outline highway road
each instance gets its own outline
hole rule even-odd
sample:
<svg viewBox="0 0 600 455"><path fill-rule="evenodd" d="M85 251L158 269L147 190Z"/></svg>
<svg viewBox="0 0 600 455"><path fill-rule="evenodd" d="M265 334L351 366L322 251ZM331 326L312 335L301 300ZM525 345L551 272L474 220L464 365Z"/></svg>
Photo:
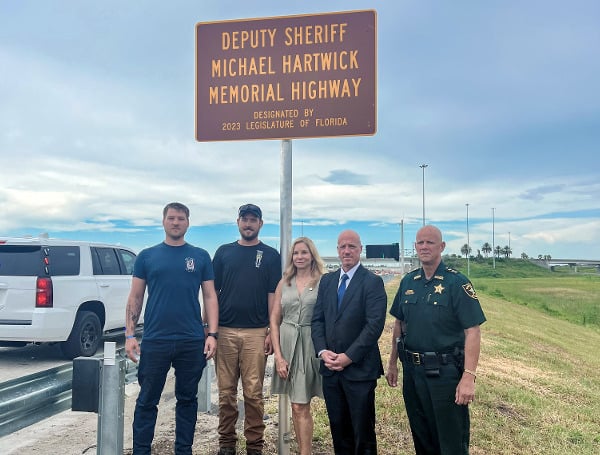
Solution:
<svg viewBox="0 0 600 455"><path fill-rule="evenodd" d="M70 362L62 357L59 349L57 345L51 346L47 345L39 346L29 345L21 348L7 347L0 347L0 382L4 382L8 380L17 378L65 364Z"/></svg>
<svg viewBox="0 0 600 455"><path fill-rule="evenodd" d="M0 382L2 382L45 370L72 362L62 357L59 347L56 343L55 345L28 345L24 347L17 348L13 347L0 347ZM114 338L106 338L105 341L113 341L117 342L117 349L124 346L124 338L122 336ZM101 347L96 355L102 354L103 350Z"/></svg>

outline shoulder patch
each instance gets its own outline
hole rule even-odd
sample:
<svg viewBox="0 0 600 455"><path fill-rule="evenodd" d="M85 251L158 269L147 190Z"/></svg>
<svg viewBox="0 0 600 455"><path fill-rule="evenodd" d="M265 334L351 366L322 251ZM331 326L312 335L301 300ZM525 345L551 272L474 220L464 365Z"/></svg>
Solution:
<svg viewBox="0 0 600 455"><path fill-rule="evenodd" d="M462 286L463 289L468 296L473 299L478 299L476 292L471 283L470 282L463 285Z"/></svg>

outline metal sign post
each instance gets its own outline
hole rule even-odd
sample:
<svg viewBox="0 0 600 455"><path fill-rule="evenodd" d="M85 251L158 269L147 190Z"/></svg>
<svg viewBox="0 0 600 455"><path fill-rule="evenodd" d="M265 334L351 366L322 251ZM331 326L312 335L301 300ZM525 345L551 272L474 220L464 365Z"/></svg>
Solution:
<svg viewBox="0 0 600 455"><path fill-rule="evenodd" d="M280 247L282 270L284 270L287 259L288 252L291 245L292 223L292 144L290 139L282 140L281 150L280 217ZM289 411L290 407L288 394L279 394L279 401L278 451L278 455L288 455L291 437L290 432ZM272 374L276 374L275 370Z"/></svg>

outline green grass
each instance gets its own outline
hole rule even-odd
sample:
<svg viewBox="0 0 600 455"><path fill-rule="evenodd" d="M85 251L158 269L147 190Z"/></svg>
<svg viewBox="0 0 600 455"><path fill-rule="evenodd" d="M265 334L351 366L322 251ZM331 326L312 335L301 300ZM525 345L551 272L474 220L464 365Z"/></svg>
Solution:
<svg viewBox="0 0 600 455"><path fill-rule="evenodd" d="M600 335L598 331L548 316L524 306L511 303L501 299L482 295L481 299L488 321L483 327L482 355L479 368L477 405L472 408L473 426L473 453L587 454L600 453L600 384L598 347L600 349Z"/></svg>
<svg viewBox="0 0 600 455"><path fill-rule="evenodd" d="M559 271L550 271L526 261L518 260L496 260L496 269L492 268L489 259L482 262L470 261L470 277L477 292L531 308L554 317L600 330L600 275L592 268L578 268L577 274L572 270L567 273L568 266ZM450 266L466 274L466 259L445 258L445 262Z"/></svg>
<svg viewBox="0 0 600 455"><path fill-rule="evenodd" d="M600 277L588 276L570 276L561 275L552 277L536 278L501 278L497 279L483 278L473 279L474 286L479 292L517 304L530 307L551 316L585 326L600 329Z"/></svg>
<svg viewBox="0 0 600 455"><path fill-rule="evenodd" d="M600 324L598 320L600 277L595 274L552 272L523 261L497 261L495 270L487 263L471 264L471 276L488 321L482 326L482 347L477 379L476 400L471 409L471 455L537 454L552 455L577 454L600 454ZM385 379L381 377L376 393L378 445L380 455L414 454L413 447L400 389L388 387ZM314 453L333 454L324 402L320 400L313 400L313 412L315 416ZM380 342L384 365L389 355L393 318L389 317ZM278 431L268 431L266 453L276 453ZM395 295L399 280L395 280L387 285L389 305ZM456 265L445 259L447 264L466 272L466 261ZM267 409L276 410L277 398L268 399Z"/></svg>
<svg viewBox="0 0 600 455"><path fill-rule="evenodd" d="M482 278L512 278L527 277L531 278L536 277L555 276L555 273L545 268L534 264L527 260L499 258L495 260L495 269L494 262L491 258L470 260L468 267L466 258L448 257L444 257L444 263L450 267L460 271L466 275L468 268L470 272L469 276L471 279Z"/></svg>

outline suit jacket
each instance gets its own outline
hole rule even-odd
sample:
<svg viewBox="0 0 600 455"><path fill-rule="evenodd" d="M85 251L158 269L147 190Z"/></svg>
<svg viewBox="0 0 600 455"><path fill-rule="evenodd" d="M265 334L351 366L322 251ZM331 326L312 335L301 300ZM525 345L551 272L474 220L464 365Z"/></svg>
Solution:
<svg viewBox="0 0 600 455"><path fill-rule="evenodd" d="M378 379L384 372L378 342L385 324L387 305L387 295L381 278L360 265L356 271L346 290L339 311L337 301L337 291L340 274L340 270L326 274L321 279L311 325L311 333L316 353L326 349L338 353L344 353L352 360L351 364L339 373L348 379L360 381ZM326 368L321 360L320 371L323 376L330 376L337 373Z"/></svg>

